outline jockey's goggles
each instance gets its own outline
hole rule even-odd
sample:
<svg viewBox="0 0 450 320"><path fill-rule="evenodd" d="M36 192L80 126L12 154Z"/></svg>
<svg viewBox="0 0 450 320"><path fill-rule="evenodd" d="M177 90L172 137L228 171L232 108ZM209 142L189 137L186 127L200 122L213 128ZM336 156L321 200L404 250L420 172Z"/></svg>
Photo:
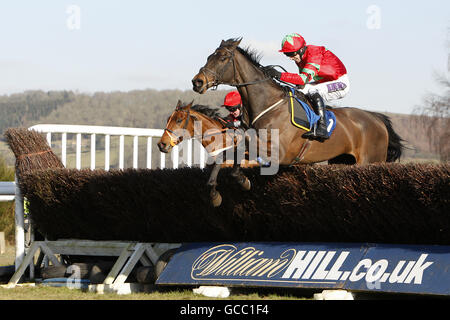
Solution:
<svg viewBox="0 0 450 320"><path fill-rule="evenodd" d="M294 51L296 52L284 52L284 54L288 57L293 57L298 54L299 54L299 51Z"/></svg>
<svg viewBox="0 0 450 320"><path fill-rule="evenodd" d="M226 109L230 112L234 112L240 109L241 107L241 105L236 105L238 106L225 106Z"/></svg>

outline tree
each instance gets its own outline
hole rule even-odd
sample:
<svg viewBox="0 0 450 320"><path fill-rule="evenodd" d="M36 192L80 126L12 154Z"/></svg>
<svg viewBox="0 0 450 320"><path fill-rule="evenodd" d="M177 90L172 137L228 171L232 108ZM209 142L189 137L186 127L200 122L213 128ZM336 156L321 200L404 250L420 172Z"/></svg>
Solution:
<svg viewBox="0 0 450 320"><path fill-rule="evenodd" d="M441 161L445 162L450 160L450 81L447 77L440 75L435 76L437 82L443 87L443 94L430 93L423 97L422 105L415 108L414 113L419 114L418 120L421 125L426 127L426 131L429 137L429 143L431 150L439 155Z"/></svg>
<svg viewBox="0 0 450 320"><path fill-rule="evenodd" d="M414 113L419 114L418 118L422 125L426 125L426 131L429 137L429 142L431 149L439 155L441 161L446 162L450 160L450 81L449 77L450 65L450 51L448 54L448 61L447 72L443 74L435 73L435 81L443 88L443 92L441 95L433 93L429 93L423 98L423 102L421 106L415 108ZM447 48L450 49L450 28L447 29Z"/></svg>

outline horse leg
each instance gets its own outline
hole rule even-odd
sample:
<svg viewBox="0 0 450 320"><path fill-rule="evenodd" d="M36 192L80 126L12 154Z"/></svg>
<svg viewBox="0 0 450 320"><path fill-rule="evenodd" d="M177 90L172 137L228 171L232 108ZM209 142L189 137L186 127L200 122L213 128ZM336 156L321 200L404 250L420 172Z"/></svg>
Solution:
<svg viewBox="0 0 450 320"><path fill-rule="evenodd" d="M210 195L211 203L214 207L218 207L220 206L222 202L222 198L220 194L216 189L217 185L217 177L219 172L221 168L221 164L215 163L214 162L213 167L209 179L207 183L207 186L211 188L210 191Z"/></svg>
<svg viewBox="0 0 450 320"><path fill-rule="evenodd" d="M233 158L233 168L231 174L240 186L241 186L243 190L248 191L251 189L251 185L250 181L243 173L241 169L241 162L244 160L248 160L249 156L248 152L244 152L249 149L246 146L246 138L240 142L236 144L234 149ZM242 143L244 144L244 148L242 148Z"/></svg>
<svg viewBox="0 0 450 320"><path fill-rule="evenodd" d="M251 183L249 179L244 175L241 169L241 166L235 160L231 174L235 179L240 186L241 184L242 189L246 191L249 191L251 188Z"/></svg>

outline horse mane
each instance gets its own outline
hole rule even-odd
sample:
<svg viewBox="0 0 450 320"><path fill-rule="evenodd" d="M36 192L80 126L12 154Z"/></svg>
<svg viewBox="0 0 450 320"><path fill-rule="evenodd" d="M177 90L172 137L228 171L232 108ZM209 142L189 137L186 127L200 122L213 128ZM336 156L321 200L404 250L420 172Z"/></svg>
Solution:
<svg viewBox="0 0 450 320"><path fill-rule="evenodd" d="M252 49L249 45L245 48L237 47L237 50L256 66L256 67L261 68L262 66L260 62L262 58L262 54L255 49ZM220 47L228 47L232 45L236 42L240 40L239 38L234 38L226 40L222 43Z"/></svg>
<svg viewBox="0 0 450 320"><path fill-rule="evenodd" d="M245 48L237 47L236 49L245 57L256 67L263 72L266 77L270 77L269 76L266 71L265 73L263 68L264 67L260 62L263 56L262 53L258 52L256 49L252 49L249 45ZM240 38L232 38L225 41L223 42L220 47L228 47L232 45L236 42L240 40ZM287 95L289 91L289 87L281 84L272 79L272 82L281 88L285 93ZM297 92L299 93L299 95L303 96L303 99L306 100L306 97L301 92Z"/></svg>
<svg viewBox="0 0 450 320"><path fill-rule="evenodd" d="M252 49L249 45L245 48L237 47L237 50L248 59L251 63L255 65L256 67L260 68L263 66L260 64L260 60L262 59L262 53L258 52L256 49Z"/></svg>
<svg viewBox="0 0 450 320"><path fill-rule="evenodd" d="M222 122L223 118L220 113L220 112L217 108L213 108L209 106L197 104L191 106L191 110L198 112L198 113L202 114L208 118L213 119L211 120ZM182 108L186 107L189 104L182 104Z"/></svg>
<svg viewBox="0 0 450 320"><path fill-rule="evenodd" d="M191 109L200 113L210 118L212 118L216 120L219 118L221 118L221 115L218 109L215 109L208 106L198 104L192 106Z"/></svg>

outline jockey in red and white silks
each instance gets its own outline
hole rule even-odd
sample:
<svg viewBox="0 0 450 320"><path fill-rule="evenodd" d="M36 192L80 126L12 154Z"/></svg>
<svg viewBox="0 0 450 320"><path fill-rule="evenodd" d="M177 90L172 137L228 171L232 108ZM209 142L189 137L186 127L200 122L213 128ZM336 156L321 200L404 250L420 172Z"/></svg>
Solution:
<svg viewBox="0 0 450 320"><path fill-rule="evenodd" d="M314 107L316 113L321 116L316 129L304 134L304 138L317 139L328 139L324 115L325 111L325 104L324 100L329 101L337 100L342 98L349 92L350 86L346 68L339 58L329 50L322 46L307 45L302 36L296 33L284 37L282 44L282 49L278 52L282 52L296 63L299 69L299 74L286 72L282 73L274 69L270 69L266 70L267 74L279 80L300 86L299 90L308 96Z"/></svg>

